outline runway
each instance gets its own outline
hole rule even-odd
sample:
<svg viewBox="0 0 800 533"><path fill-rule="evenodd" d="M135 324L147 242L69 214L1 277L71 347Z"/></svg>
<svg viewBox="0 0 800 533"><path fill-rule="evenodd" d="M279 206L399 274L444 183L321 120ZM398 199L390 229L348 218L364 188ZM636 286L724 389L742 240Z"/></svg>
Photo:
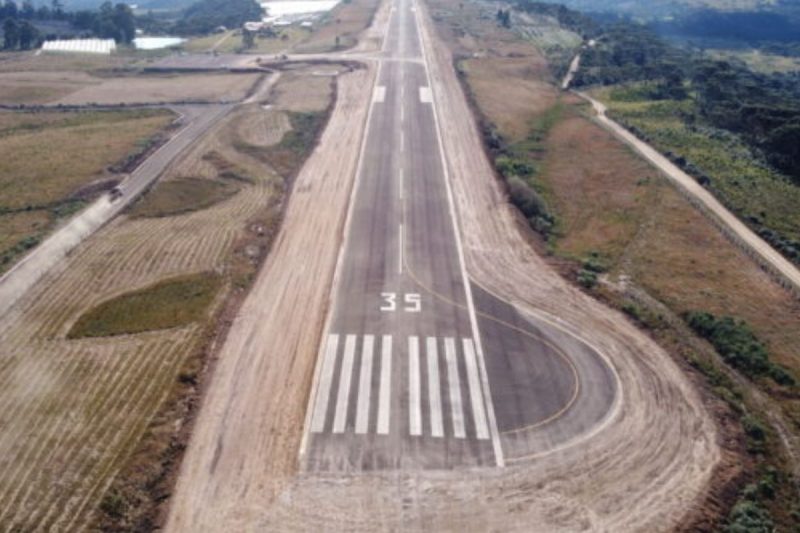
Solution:
<svg viewBox="0 0 800 533"><path fill-rule="evenodd" d="M315 472L346 472L395 469L446 469L474 466L501 466L531 459L589 431L604 419L618 396L615 377L596 351L562 329L555 321L522 314L468 279L441 138L448 133L440 130L419 29L418 15L413 0L395 0L378 72L331 301L328 324L321 343L301 453L301 468Z"/></svg>

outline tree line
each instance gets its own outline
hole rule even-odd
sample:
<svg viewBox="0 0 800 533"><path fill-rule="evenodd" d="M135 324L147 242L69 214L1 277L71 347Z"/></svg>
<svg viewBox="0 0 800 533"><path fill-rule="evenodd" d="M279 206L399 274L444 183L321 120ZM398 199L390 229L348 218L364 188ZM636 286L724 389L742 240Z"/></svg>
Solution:
<svg viewBox="0 0 800 533"><path fill-rule="evenodd" d="M687 120L700 119L715 127L736 133L755 150L763 154L767 162L790 177L796 184L800 185L800 74L757 74L742 64L712 59L701 53L675 46L665 41L650 27L628 21L599 22L562 6L519 0L517 8L556 17L563 26L584 36L590 36L596 41L596 45L582 50L581 68L573 80L574 86L608 85L646 80L650 99L680 99L693 98L695 115Z"/></svg>
<svg viewBox="0 0 800 533"><path fill-rule="evenodd" d="M63 3L59 0L53 0L50 6L44 5L36 9L30 1L26 1L19 5L13 0L7 0L0 5L0 20L3 20L3 45L6 50L29 49L39 46L43 40L57 38L56 34L44 34L36 25L53 21L62 21L85 35L114 40L119 43L128 44L135 38L136 20L132 10L128 4L105 2L96 10L65 11Z"/></svg>

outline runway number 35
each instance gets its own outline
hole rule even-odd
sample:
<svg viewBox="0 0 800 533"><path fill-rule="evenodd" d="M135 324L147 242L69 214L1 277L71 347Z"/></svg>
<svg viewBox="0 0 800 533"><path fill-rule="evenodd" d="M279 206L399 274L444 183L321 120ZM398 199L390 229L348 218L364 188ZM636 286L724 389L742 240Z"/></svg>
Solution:
<svg viewBox="0 0 800 533"><path fill-rule="evenodd" d="M420 294L414 293L407 293L403 295L402 302L402 311L409 312L421 312L421 298ZM398 309L398 293L391 293L385 292L381 294L382 304L379 311L388 312L396 312Z"/></svg>

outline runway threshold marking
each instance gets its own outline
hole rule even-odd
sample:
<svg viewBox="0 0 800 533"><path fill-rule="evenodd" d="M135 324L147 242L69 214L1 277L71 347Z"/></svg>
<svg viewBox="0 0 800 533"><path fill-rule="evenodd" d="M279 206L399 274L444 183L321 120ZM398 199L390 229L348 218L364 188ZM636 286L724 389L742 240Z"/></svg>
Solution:
<svg viewBox="0 0 800 533"><path fill-rule="evenodd" d="M449 395L451 410L451 417L453 425L454 437L462 439L466 437L464 418L457 359L455 342L454 338L445 338L444 342L447 371Z"/></svg>
<svg viewBox="0 0 800 533"><path fill-rule="evenodd" d="M440 382L438 360L437 339L433 337L426 338L427 349L428 390L431 426L431 435L434 437L444 437L441 395L440 394Z"/></svg>
<svg viewBox="0 0 800 533"><path fill-rule="evenodd" d="M386 435L389 433L390 419L391 385L392 347L392 335L383 335L382 340L381 367L378 409L377 427L376 430L379 435Z"/></svg>
<svg viewBox="0 0 800 533"><path fill-rule="evenodd" d="M374 340L374 335L365 335L362 350L362 354L359 383L357 407L355 430L356 434L367 434L370 409L372 375Z"/></svg>
<svg viewBox="0 0 800 533"><path fill-rule="evenodd" d="M422 436L421 409L420 365L419 356L419 339L415 335L408 338L409 366L409 433L413 436Z"/></svg>
<svg viewBox="0 0 800 533"><path fill-rule="evenodd" d="M431 75L423 27L420 21L420 14L417 10L415 14L417 40L420 46L428 87L431 91L431 105L446 189L449 209L459 261L459 265L461 273L473 337L475 342L475 349L480 367L480 383L485 393L485 407L491 431L492 445L495 457L495 462L498 467L505 467L504 455L492 401L492 397L481 340L480 332L469 278L467 274L459 224L455 212L455 205L443 140L440 122L436 105L434 99Z"/></svg>
<svg viewBox="0 0 800 533"><path fill-rule="evenodd" d="M334 420L333 425L333 433L343 433L346 425L351 382L355 351L356 339L356 335L347 335L345 342L345 349L343 358Z"/></svg>
<svg viewBox="0 0 800 533"><path fill-rule="evenodd" d="M333 334L328 336L323 358L323 362L318 391L315 404L312 425L312 432L319 433L323 431L325 423L332 381L335 366L338 347L339 335Z"/></svg>
<svg viewBox="0 0 800 533"><path fill-rule="evenodd" d="M463 344L472 410L478 439L489 439L489 434L480 380L473 341L469 339L464 339Z"/></svg>

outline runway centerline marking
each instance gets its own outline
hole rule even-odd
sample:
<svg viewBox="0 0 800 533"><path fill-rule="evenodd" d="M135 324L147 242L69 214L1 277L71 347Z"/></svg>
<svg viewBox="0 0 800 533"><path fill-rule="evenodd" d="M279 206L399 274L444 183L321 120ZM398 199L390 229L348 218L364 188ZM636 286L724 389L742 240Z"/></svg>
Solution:
<svg viewBox="0 0 800 533"><path fill-rule="evenodd" d="M415 336L410 336L408 340L409 382L409 433L413 436L422 436L421 408L420 367L419 354L419 339Z"/></svg>
<svg viewBox="0 0 800 533"><path fill-rule="evenodd" d="M438 360L437 339L434 337L428 337L426 341L428 380L428 389L430 413L431 425L431 433L433 437L443 437L444 435L439 372Z"/></svg>
<svg viewBox="0 0 800 533"><path fill-rule="evenodd" d="M377 433L381 435L385 435L389 434L390 418L391 386L392 344L392 335L383 335L382 340L381 368L380 379L378 408Z"/></svg>
<svg viewBox="0 0 800 533"><path fill-rule="evenodd" d="M455 339L449 337L444 340L448 382L449 395L454 436L461 439L466 437L463 409L460 382L456 352Z"/></svg>
<svg viewBox="0 0 800 533"><path fill-rule="evenodd" d="M356 341L356 335L347 335L345 342L345 347L341 370L336 409L333 425L333 433L343 433L346 425L351 383Z"/></svg>
<svg viewBox="0 0 800 533"><path fill-rule="evenodd" d="M403 274L404 256L404 226L401 222L399 225L398 242L399 240L398 253L398 274Z"/></svg>
<svg viewBox="0 0 800 533"><path fill-rule="evenodd" d="M366 434L368 430L370 407L372 376L374 337L373 335L365 335L362 348L362 356L359 383L357 409L355 431L358 434Z"/></svg>
<svg viewBox="0 0 800 533"><path fill-rule="evenodd" d="M323 363L313 416L312 427L312 432L319 433L323 431L325 423L330 393L335 366L338 347L339 336L331 333L328 337L323 357Z"/></svg>

